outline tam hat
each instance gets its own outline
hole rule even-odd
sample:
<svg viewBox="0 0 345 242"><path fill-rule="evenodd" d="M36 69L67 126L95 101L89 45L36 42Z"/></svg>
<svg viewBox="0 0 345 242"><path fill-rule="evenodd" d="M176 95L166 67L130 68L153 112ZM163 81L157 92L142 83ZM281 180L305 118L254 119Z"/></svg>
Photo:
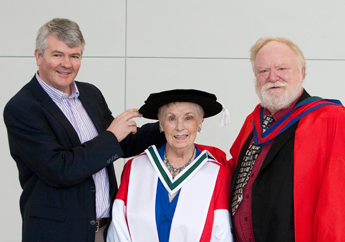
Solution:
<svg viewBox="0 0 345 242"><path fill-rule="evenodd" d="M213 94L198 90L192 89L173 89L175 90L170 90L157 93L150 94L145 103L139 110L143 117L150 119L158 119L158 116L157 116L159 108L167 104L174 102L188 102L195 103L199 105L203 108L204 114L204 118L210 117L215 115L222 111L223 108L221 104L217 101L217 97Z"/></svg>

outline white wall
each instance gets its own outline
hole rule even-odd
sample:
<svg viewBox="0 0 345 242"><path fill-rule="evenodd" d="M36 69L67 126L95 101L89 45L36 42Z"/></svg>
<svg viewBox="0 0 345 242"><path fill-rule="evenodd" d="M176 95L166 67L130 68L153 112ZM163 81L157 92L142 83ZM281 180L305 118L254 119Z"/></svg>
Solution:
<svg viewBox="0 0 345 242"><path fill-rule="evenodd" d="M1 85L0 106L2 110L8 100L26 83L31 79L37 69L33 55L37 30L46 22L55 17L69 18L77 22L80 26L86 40L86 48L81 69L77 79L95 84L101 89L112 111L116 115L128 108L141 106L150 93L173 88L195 88L215 93L220 101L230 110L232 123L223 129L218 126L219 115L206 120L196 142L216 146L227 152L236 137L247 114L252 111L258 102L253 85L254 79L248 57L250 47L262 36L279 36L291 39L303 50L307 61L307 76L304 85L310 94L345 101L344 93L345 44L345 1L336 0L322 1L318 0L262 1L248 0L244 1L224 0L116 0L83 1L17 0L10 1L0 0L0 23L1 43L0 47ZM3 242L21 241L21 219L19 211L19 197L21 192L16 166L9 153L6 130L4 125L0 125L1 139L1 161L0 180L2 185L0 191L1 222L0 229ZM124 160L116 161L116 172L120 173ZM150 120L136 120L140 125Z"/></svg>

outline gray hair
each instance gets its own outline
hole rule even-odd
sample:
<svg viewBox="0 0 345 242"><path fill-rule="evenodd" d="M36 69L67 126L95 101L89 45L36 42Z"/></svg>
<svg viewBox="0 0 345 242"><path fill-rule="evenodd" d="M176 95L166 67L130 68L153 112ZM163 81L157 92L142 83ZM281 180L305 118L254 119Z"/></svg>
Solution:
<svg viewBox="0 0 345 242"><path fill-rule="evenodd" d="M171 102L173 103L169 103L162 106L158 109L158 113L157 115L160 122L163 120L166 113L166 111L171 104L175 104L177 102ZM197 117L199 121L199 123L203 121L202 120L204 116L204 111L202 107L198 104L194 103L190 103L191 105L195 107L197 113Z"/></svg>
<svg viewBox="0 0 345 242"><path fill-rule="evenodd" d="M43 56L44 51L47 47L47 43L46 41L47 37L51 34L55 35L58 39L64 42L71 48L73 48L82 45L82 54L84 50L85 42L83 36L79 27L77 23L68 19L55 18L43 25L38 31L36 39L36 48L41 56Z"/></svg>
<svg viewBox="0 0 345 242"><path fill-rule="evenodd" d="M254 44L250 50L250 55L251 53L250 59L254 73L256 73L255 68L255 64L256 57L260 49L270 42L274 41L285 44L286 45L291 49L292 49L296 56L296 61L297 61L300 68L304 70L304 74L303 79L305 78L306 74L306 63L304 55L300 48L290 40L285 38L277 37L265 37L261 38Z"/></svg>

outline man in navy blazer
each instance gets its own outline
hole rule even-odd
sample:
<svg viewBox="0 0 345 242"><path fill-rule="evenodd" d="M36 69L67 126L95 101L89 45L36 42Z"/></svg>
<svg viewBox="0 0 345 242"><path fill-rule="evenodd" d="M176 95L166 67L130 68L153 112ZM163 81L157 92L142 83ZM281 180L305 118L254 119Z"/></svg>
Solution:
<svg viewBox="0 0 345 242"><path fill-rule="evenodd" d="M165 142L164 136L159 133L158 124L147 124L138 129L132 118L141 117L137 109L127 110L114 119L100 91L94 85L75 81L80 65L85 42L79 27L75 22L65 19L54 19L41 27L37 34L35 54L38 70L30 82L25 85L7 104L4 110L4 119L8 133L10 152L18 167L20 183L23 190L20 200L20 207L23 221L22 234L22 241L57 242L79 241L84 242L102 241L107 222L111 214L111 204L115 197L117 187L113 164L118 158L136 155L152 144L160 145Z"/></svg>

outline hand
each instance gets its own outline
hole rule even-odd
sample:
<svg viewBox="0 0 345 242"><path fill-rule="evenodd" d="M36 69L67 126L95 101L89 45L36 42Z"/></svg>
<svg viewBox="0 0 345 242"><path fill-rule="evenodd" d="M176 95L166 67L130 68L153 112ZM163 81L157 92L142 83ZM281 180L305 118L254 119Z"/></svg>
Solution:
<svg viewBox="0 0 345 242"><path fill-rule="evenodd" d="M142 117L142 113L141 115L136 108L135 109L131 109L127 110L119 115L114 119L110 125L107 130L111 132L115 135L118 140L118 142L120 142L130 133L135 134L137 131L137 127L136 123L133 119L133 118Z"/></svg>

